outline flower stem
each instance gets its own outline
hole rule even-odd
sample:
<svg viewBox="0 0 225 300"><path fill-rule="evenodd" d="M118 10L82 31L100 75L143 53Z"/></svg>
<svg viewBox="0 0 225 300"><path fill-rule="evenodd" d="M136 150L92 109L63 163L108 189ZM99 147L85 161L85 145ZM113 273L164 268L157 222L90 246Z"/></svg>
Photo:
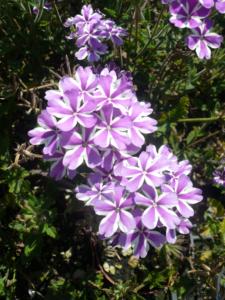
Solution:
<svg viewBox="0 0 225 300"><path fill-rule="evenodd" d="M180 123L188 123L201 122L199 123L204 122L212 122L220 120L225 120L225 116L215 116L217 117L213 117L199 118L190 118L178 119L177 122Z"/></svg>

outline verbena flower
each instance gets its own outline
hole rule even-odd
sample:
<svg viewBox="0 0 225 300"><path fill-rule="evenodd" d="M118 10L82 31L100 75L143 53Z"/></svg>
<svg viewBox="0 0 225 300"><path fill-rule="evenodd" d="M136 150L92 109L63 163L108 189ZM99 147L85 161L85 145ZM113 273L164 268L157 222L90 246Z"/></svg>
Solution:
<svg viewBox="0 0 225 300"><path fill-rule="evenodd" d="M175 181L174 181L168 185L163 185L162 188L164 192L172 192L176 193L178 202L177 203L177 209L182 216L188 218L194 215L194 211L192 207L191 208L191 204L195 204L201 201L203 197L200 189L194 188L192 183L188 176L187 176L183 174Z"/></svg>
<svg viewBox="0 0 225 300"><path fill-rule="evenodd" d="M40 5L41 5L41 1L39 0L34 1L38 4L35 6L33 6L32 12L37 15L37 13L38 15L41 8ZM44 10L49 11L52 9L52 4L48 1L44 1L43 8Z"/></svg>
<svg viewBox="0 0 225 300"><path fill-rule="evenodd" d="M215 6L218 12L222 13L220 14L225 14L225 1L223 0L216 0Z"/></svg>
<svg viewBox="0 0 225 300"><path fill-rule="evenodd" d="M144 183L154 187L160 185L164 182L165 178L163 171L166 169L167 163L166 159L162 155L158 155L152 159L148 152L142 152L136 160L136 164L131 163L131 165L129 161L125 161L124 165L122 169L122 173L123 179L121 183L122 185L126 186L127 189L132 192L136 191L141 188Z"/></svg>
<svg viewBox="0 0 225 300"><path fill-rule="evenodd" d="M150 229L154 229L160 223L168 228L172 229L176 227L179 222L179 218L171 208L175 207L177 204L177 198L175 192L163 193L159 196L157 190L151 186L144 185L141 192L137 193L135 197L135 203L142 206L147 206L147 208L144 212L142 216L142 221L145 226Z"/></svg>
<svg viewBox="0 0 225 300"><path fill-rule="evenodd" d="M42 152L51 155L60 150L63 143L64 154L63 163L65 167L71 170L76 170L84 161L90 167L101 165L108 170L112 170L113 166L121 160L137 152L140 148L140 143L133 144L129 134L132 125L137 130L141 132L143 141L143 134L152 132L156 129L155 125L156 121L147 116L153 111L149 107L142 103L140 109L133 113L132 105L138 108L137 100L134 90L131 78L126 73L112 70L105 68L99 74L95 74L90 67L78 67L73 77L64 77L59 82L59 89L47 91L45 97L47 101L46 111L38 119L41 125L28 133L32 137L31 143L38 145L43 144L46 146ZM101 162L98 156L102 157ZM89 134L91 131L91 139ZM93 159L89 158L93 155Z"/></svg>
<svg viewBox="0 0 225 300"><path fill-rule="evenodd" d="M206 18L210 13L210 9L207 8L201 5L198 0L174 0L170 5L170 11L171 15L170 22L174 24L176 27L183 28L187 27L188 28L193 28L197 27L202 24L201 23L201 19Z"/></svg>
<svg viewBox="0 0 225 300"><path fill-rule="evenodd" d="M212 8L214 5L215 0L199 0L199 1L204 7L208 8Z"/></svg>
<svg viewBox="0 0 225 300"><path fill-rule="evenodd" d="M112 197L109 198L104 201L96 201L94 207L96 214L105 216L100 223L99 228L99 234L103 235L106 237L111 237L119 228L123 232L128 232L132 231L135 227L135 220L132 214L128 210L133 204L133 200L132 196L127 194L124 188L120 186L116 186Z"/></svg>
<svg viewBox="0 0 225 300"><path fill-rule="evenodd" d="M83 30L91 24L94 24L101 20L103 16L100 12L94 12L92 6L90 5L84 5L81 10L81 14L76 15L75 17L68 18L65 24L64 25L65 27L69 27L73 25L75 25L78 29Z"/></svg>
<svg viewBox="0 0 225 300"><path fill-rule="evenodd" d="M74 178L78 168L84 164L92 170L86 184L81 184L75 190L78 199L91 206L100 217L99 234L103 239L111 239L114 244L125 248L132 247L135 257L146 257L150 245L160 248L166 240L170 243L175 243L177 232L187 234L191 225L188 218L194 215L192 205L202 200L201 190L194 188L189 176L192 167L188 161L179 161L166 144L157 149L154 145L146 145L146 151L139 152L144 143L144 135L154 132L156 128L156 121L150 117L152 110L150 105L138 101L130 74L119 70L114 66L108 66L100 70L88 67L78 67L72 77L65 77L61 79L57 90L50 90L46 92L47 107L38 118L38 127L29 132L30 142L35 145L43 145L44 160L51 162L50 175L57 180L67 177ZM92 23L93 11L87 6L82 17L70 21L88 27L88 22ZM103 20L101 15L98 21Z"/></svg>
<svg viewBox="0 0 225 300"><path fill-rule="evenodd" d="M28 134L31 138L30 143L34 145L39 145L43 144L45 145L43 149L43 154L49 154L51 155L55 153L60 143L61 132L58 128L58 124L56 119L55 117L50 115L45 109L40 115L39 114L38 121L39 127L29 131Z"/></svg>
<svg viewBox="0 0 225 300"><path fill-rule="evenodd" d="M48 100L47 112L56 117L60 118L60 119L57 125L60 130L64 131L69 131L73 129L78 124L88 128L93 127L97 121L95 117L92 113L95 109L95 104L92 102L84 102L82 98L79 95L79 91L77 90L77 86L72 78L66 77L61 80L59 84L61 89L62 89L62 93L61 97L57 98L53 96L50 100L49 96L47 96Z"/></svg>
<svg viewBox="0 0 225 300"><path fill-rule="evenodd" d="M100 56L106 53L108 48L106 43L109 39L115 45L120 47L123 43L123 39L127 34L126 30L118 26L117 26L115 22L109 19L105 19L103 14L97 11L94 11L91 5L84 5L81 10L81 14L67 19L64 25L66 27L70 27L72 30L71 34L66 38L71 39L76 38L76 44L79 49L75 54L78 60L82 60L86 58L91 62L98 61L100 58ZM74 27L76 31L74 34Z"/></svg>
<svg viewBox="0 0 225 300"><path fill-rule="evenodd" d="M96 125L96 132L94 135L94 142L99 146L103 148L108 148L110 145L118 149L125 149L127 144L131 143L128 138L127 131L130 125L130 121L128 117L123 116L118 109L114 109L112 105L105 105L101 110L98 117L98 121Z"/></svg>
<svg viewBox="0 0 225 300"><path fill-rule="evenodd" d="M223 159L220 161L220 165L213 173L213 179L214 183L215 183L224 187L225 187L225 159Z"/></svg>
<svg viewBox="0 0 225 300"><path fill-rule="evenodd" d="M223 39L222 36L219 35L215 33L210 32L210 30L212 26L212 22L209 20L205 20L200 26L195 28L192 30L193 34L188 36L187 39L187 44L190 50L195 50L197 54L200 59L210 59L211 57L211 52L210 48L211 48L215 49L220 47Z"/></svg>
<svg viewBox="0 0 225 300"><path fill-rule="evenodd" d="M202 5L207 8L211 8L215 5L216 10L221 13L224 14L225 12L225 1L223 0L199 0Z"/></svg>
<svg viewBox="0 0 225 300"><path fill-rule="evenodd" d="M139 209L135 209L133 212L133 217L134 215L136 225L134 230L130 233L126 233L128 234L122 232L114 235L111 240L112 245L119 245L123 247L125 249L129 249L131 246L133 249L133 255L137 257L137 258L142 257L142 258L146 256L149 250L150 246L150 245L156 248L158 248L162 246L166 241L166 239L164 235L157 231L150 230L144 226L141 219L142 215L142 211Z"/></svg>
<svg viewBox="0 0 225 300"><path fill-rule="evenodd" d="M176 229L172 229L167 228L166 233L166 239L169 243L173 244L175 243L177 238L176 231L177 230L179 233L184 234L189 234L190 230L192 227L192 223L187 219L180 219L179 225L178 223Z"/></svg>
<svg viewBox="0 0 225 300"><path fill-rule="evenodd" d="M153 132L157 130L156 124L157 124L156 120L153 119L148 116L152 113L152 110L149 105L144 104L146 103L140 102L134 102L136 103L132 103L129 109L128 116L129 116L131 121L131 125L129 129L128 128L128 133L129 137L133 144L139 147L143 145L145 141L143 134L148 134Z"/></svg>
<svg viewBox="0 0 225 300"><path fill-rule="evenodd" d="M62 145L65 150L65 154L63 159L63 163L68 169L73 170L77 169L84 161L88 167L93 168L101 163L101 157L97 147L94 142L92 129L82 129L82 133L74 132L69 132L64 134L62 140Z"/></svg>
<svg viewBox="0 0 225 300"><path fill-rule="evenodd" d="M223 39L222 36L215 33L211 33L210 30L212 26L212 22L206 18L211 14L211 10L215 7L219 13L225 13L225 0L160 0L164 4L168 4L170 13L171 14L170 21L174 25L179 28L188 28L192 30L192 34L187 37L186 42L190 50L195 50L197 54L200 59L211 59L211 48L215 49L220 47Z"/></svg>
<svg viewBox="0 0 225 300"><path fill-rule="evenodd" d="M100 174L95 173L91 173L88 178L87 181L88 185L83 185L85 184L78 186L75 190L77 199L84 201L86 205L95 205L98 201L103 202L108 199L112 197L112 195L114 192L114 185L113 183L105 182L105 181Z"/></svg>
<svg viewBox="0 0 225 300"><path fill-rule="evenodd" d="M95 99L98 109L105 105L111 104L114 108L118 108L121 112L126 112L132 100L133 96L133 92L130 88L130 83L125 76L120 77L122 78L117 78L117 76L115 72L111 72L106 75L103 75L105 70L102 71L99 80L98 92L95 96Z"/></svg>
<svg viewBox="0 0 225 300"><path fill-rule="evenodd" d="M53 155L44 155L44 160L50 162L51 164L49 175L55 179L56 180L60 180L66 177L70 179L72 179L76 176L76 172L72 170L70 170L66 167L65 167L63 163L63 159L65 154L65 151L61 150L57 150Z"/></svg>

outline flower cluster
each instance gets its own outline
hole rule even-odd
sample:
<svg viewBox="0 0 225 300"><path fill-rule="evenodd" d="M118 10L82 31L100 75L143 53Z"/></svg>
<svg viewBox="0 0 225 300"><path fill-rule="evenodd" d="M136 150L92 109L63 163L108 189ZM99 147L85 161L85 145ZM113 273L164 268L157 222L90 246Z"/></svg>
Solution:
<svg viewBox="0 0 225 300"><path fill-rule="evenodd" d="M127 35L126 31L122 28L116 25L114 21L110 19L105 19L103 14L98 11L94 11L91 5L84 5L81 10L81 14L67 19L64 25L66 27L71 27L71 32L67 38L70 39L76 39L76 44L79 49L75 54L78 60L82 60L87 58L90 62L98 61L100 59L100 55L107 53L108 46L105 42L109 40L115 45L119 46L123 44L122 38Z"/></svg>
<svg viewBox="0 0 225 300"><path fill-rule="evenodd" d="M98 166L108 171L112 170L114 162L120 159L125 158L137 152L144 143L145 140L143 135L156 131L156 121L148 116L153 112L150 106L142 102L138 102L130 77L124 72L117 73L107 67L102 70L99 74L95 74L90 67L79 67L76 72L74 77L65 77L60 80L59 85L59 90L50 90L46 92L47 107L38 118L39 127L29 131L30 141L33 145L44 145L43 149L44 159L52 161L51 175L57 179L61 179L66 173L70 178L75 175L75 170L84 162L88 167L92 168Z"/></svg>
<svg viewBox="0 0 225 300"><path fill-rule="evenodd" d="M223 0L161 0L163 4L168 4L170 13L171 14L170 21L173 25L179 28L187 28L191 29L192 33L186 39L187 46L192 50L195 50L197 54L200 59L211 59L211 48L215 49L220 47L223 39L221 35L211 32L212 25L212 21L208 19L214 5L216 9L219 13L225 13L225 1Z"/></svg>
<svg viewBox="0 0 225 300"><path fill-rule="evenodd" d="M65 176L71 179L75 177L79 167L84 164L92 170L87 179L87 184L82 184L75 189L77 199L92 207L97 215L102 216L99 226L99 234L102 239L107 239L114 245L121 246L126 249L132 247L135 257L145 257L150 246L159 247L166 242L172 243L176 242L176 233L188 234L192 225L189 219L195 214L192 205L202 200L201 190L193 187L192 181L189 177L192 167L187 160L179 162L177 158L165 144L158 149L153 145L148 145L144 151L140 152L145 142L145 135L156 131L157 122L150 117L152 110L150 104L138 101L130 74L110 65L98 71L91 67L77 67L73 77L65 76L59 82L58 89L47 91L45 97L47 101L47 106L38 117L38 127L29 131L30 143L34 145L43 145L43 158L51 163L50 175L58 181ZM80 49L76 55L80 58L88 57L89 61L97 60L106 49L102 41L109 38L118 45L122 43L121 37L126 33L112 21L103 19L102 13L92 11L92 7L90 5L82 7L82 14L67 20L66 26L76 26L75 35L77 39L77 44Z"/></svg>
<svg viewBox="0 0 225 300"><path fill-rule="evenodd" d="M186 161L178 162L177 157L173 155L167 146L161 146L157 152L156 146L150 145L137 157L129 157L121 160L117 160L111 172L103 168L94 168L95 172L90 174L87 185L81 185L76 188L76 198L93 207L97 215L103 216L99 226L99 234L104 239L109 238L112 244L121 246L126 249L132 247L136 257L146 257L150 245L158 248L166 242L175 243L176 239L176 231L183 234L187 234L192 226L189 218L195 214L192 205L202 200L201 189L194 188L189 176L192 166Z"/></svg>

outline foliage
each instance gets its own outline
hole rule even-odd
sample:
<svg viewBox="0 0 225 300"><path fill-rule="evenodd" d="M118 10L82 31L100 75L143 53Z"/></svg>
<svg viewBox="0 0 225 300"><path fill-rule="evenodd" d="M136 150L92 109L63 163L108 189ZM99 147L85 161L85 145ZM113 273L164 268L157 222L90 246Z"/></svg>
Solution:
<svg viewBox="0 0 225 300"><path fill-rule="evenodd" d="M74 44L65 40L65 30L62 24L66 18L79 12L82 4L88 2L64 0L60 2L52 1L53 8L51 12L42 11L36 18L32 13L33 0L9 0L0 2L0 113L1 125L0 162L0 246L1 250L0 263L0 298L5 299L186 299L223 299L225 295L225 213L224 190L212 183L212 172L217 166L225 151L224 135L225 47L215 51L210 61L201 61L184 46L184 33L169 25L167 9L161 5L160 1L124 0L91 1L94 7L101 9L108 17L112 17L122 26L128 29L129 34L123 49L113 49L114 53L105 58L105 62L112 58L125 69L132 72L139 99L150 101L159 122L159 130L150 138L155 144L168 143L178 157L189 159L194 167L193 176L196 185L203 189L204 201L196 207L196 216L193 221L195 225L189 238L185 236L179 239L175 245L166 245L160 251L152 250L146 259L138 261L128 253L108 246L95 237L97 219L90 209L84 207L74 199L73 190L76 184L82 182L86 171L81 169L81 175L69 182L61 181L56 183L47 176L48 165L42 163L39 149L28 145L27 131L34 127L37 114L45 104L43 97L45 89L54 86L59 76L67 73L78 63L74 57ZM222 15L214 18L221 33L225 33L225 20Z"/></svg>

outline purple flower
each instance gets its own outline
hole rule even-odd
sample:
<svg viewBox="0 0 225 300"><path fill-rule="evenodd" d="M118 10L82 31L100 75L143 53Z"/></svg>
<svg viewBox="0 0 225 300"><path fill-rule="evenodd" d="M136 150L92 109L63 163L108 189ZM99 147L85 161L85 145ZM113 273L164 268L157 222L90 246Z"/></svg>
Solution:
<svg viewBox="0 0 225 300"><path fill-rule="evenodd" d="M111 104L113 107L117 108L123 113L127 112L129 106L132 98L133 94L130 88L130 83L124 76L118 79L115 72L110 72L109 74L105 75L101 75L99 79L99 84L98 89L99 93L96 94L94 98L97 104L98 109L102 108L104 104L105 105Z"/></svg>
<svg viewBox="0 0 225 300"><path fill-rule="evenodd" d="M116 169L120 173L116 175L115 167L113 171L115 176L119 176L122 174L118 170L122 165L124 161L125 160L132 157L130 156L136 154L139 150L139 148L130 144L131 145L126 145L126 147L124 150L120 149L117 149L113 147L110 148L105 150L103 154L102 164L102 168L109 172L112 171L112 170L116 163L117 167ZM120 163L120 167L119 165Z"/></svg>
<svg viewBox="0 0 225 300"><path fill-rule="evenodd" d="M45 146L43 149L43 153L51 155L55 153L60 143L61 133L58 127L57 121L55 117L50 115L45 109L39 116L38 119L38 123L40 126L35 128L35 129L29 131L28 134L31 138L30 143L34 145L39 145L44 144Z"/></svg>
<svg viewBox="0 0 225 300"><path fill-rule="evenodd" d="M123 39L127 34L125 30L117 26L114 21L108 19L104 19L102 14L98 12L94 12L91 5L84 5L81 11L81 15L77 15L73 17L67 19L64 25L66 27L72 27L72 33L66 38L69 39L75 38L77 39L76 43L79 49L75 54L78 60L82 60L86 58L91 62L99 61L101 55L106 54L108 48L105 42L110 39L115 45L119 46L123 44ZM74 25L76 27L76 31L74 34Z"/></svg>
<svg viewBox="0 0 225 300"><path fill-rule="evenodd" d="M94 143L93 138L93 133L92 129L86 129L82 128L82 135L75 131L66 133L63 136L62 141L62 145L66 152L63 160L63 164L70 170L75 170L85 161L88 167L93 168L101 163L101 157L99 152Z"/></svg>
<svg viewBox="0 0 225 300"><path fill-rule="evenodd" d="M94 173L93 173L89 175L88 181L88 185L82 185L78 186L75 190L77 199L81 200L86 202L86 205L92 205L94 206L96 202L100 202L99 201L104 203L104 201L112 197L114 190L114 184L105 182L100 174Z"/></svg>
<svg viewBox="0 0 225 300"><path fill-rule="evenodd" d="M152 109L149 108L149 106L142 102L137 102L132 104L131 105L128 114L131 120L131 126L128 131L128 136L129 134L130 139L135 146L140 147L144 144L145 140L143 134L146 134L151 133L157 130L156 123L157 125L157 121L147 116L152 113Z"/></svg>
<svg viewBox="0 0 225 300"><path fill-rule="evenodd" d="M95 48L93 48L88 45L86 45L79 49L75 54L75 55L78 60L82 60L86 58L87 58L89 62L95 62L99 60L100 59L100 55L107 53L107 46L103 44L101 44L101 47Z"/></svg>
<svg viewBox="0 0 225 300"><path fill-rule="evenodd" d="M216 4L215 4L217 11L221 13L221 14L225 14L225 1L223 0L216 0Z"/></svg>
<svg viewBox="0 0 225 300"><path fill-rule="evenodd" d="M46 92L47 107L38 118L39 127L29 132L31 143L39 145L44 144L44 159L51 162L50 175L58 181L65 176L73 178L75 174L75 170L84 163L95 172L89 175L87 184L82 184L76 188L76 195L78 199L93 207L96 213L103 216L99 228L99 234L104 238L112 237L113 243L120 245L125 248L132 247L136 257L146 257L150 245L159 248L165 241L165 236L151 229L165 227L167 241L173 243L176 239L176 231L183 233L188 233L191 226L188 218L194 214L191 205L202 200L201 191L193 187L192 183L188 176L192 168L188 161L179 161L166 144L161 146L158 151L154 145L148 145L145 152L141 152L138 158L134 156L144 143L144 134L150 133L156 130L156 121L148 117L152 112L151 106L138 101L134 89L131 77L124 72L120 72L115 68L104 68L95 74L92 67L79 67L73 77L66 77L59 81L59 89Z"/></svg>
<svg viewBox="0 0 225 300"><path fill-rule="evenodd" d="M200 59L210 59L211 57L211 52L210 48L219 48L222 42L223 38L219 35L215 33L211 33L210 30L212 26L212 22L209 20L205 20L200 26L192 30L193 34L187 37L187 44L190 50L195 50L197 54Z"/></svg>
<svg viewBox="0 0 225 300"><path fill-rule="evenodd" d="M102 44L101 39L102 35L100 35L98 28L97 29L96 24L91 24L88 26L79 33L78 36L76 43L76 44L79 48L86 45L87 43L91 48L96 49L101 48Z"/></svg>
<svg viewBox="0 0 225 300"><path fill-rule="evenodd" d="M165 236L160 233L159 232L150 230L143 225L142 218L142 212L140 209L136 209L133 214L135 218L136 223L136 227L133 233L127 234L128 238L130 241L134 249L134 256L139 257L144 257L146 256L149 249L149 244L151 244L154 248L158 248L162 246L165 242Z"/></svg>
<svg viewBox="0 0 225 300"><path fill-rule="evenodd" d="M92 6L90 5L84 5L81 10L81 14L79 16L79 14L74 17L70 18L67 19L64 25L65 27L69 27L73 25L74 25L81 30L85 30L90 24L94 24L98 22L102 19L102 14L101 14L98 12L94 12Z"/></svg>
<svg viewBox="0 0 225 300"><path fill-rule="evenodd" d="M93 72L91 67L86 67L84 68L80 66L76 70L76 74L75 72L73 84L75 84L78 91L79 91L79 95L82 99L83 102L85 102L89 101L89 97L94 93L98 84L98 80L96 75Z"/></svg>
<svg viewBox="0 0 225 300"><path fill-rule="evenodd" d="M159 197L156 189L152 187L145 185L142 190L143 194L140 193L136 193L135 198L135 203L139 205L146 206L148 207L144 212L141 219L143 223L147 228L152 229L156 228L159 222L163 225L170 229L174 229L179 222L179 219L175 212L171 209L177 205L177 198L175 192L162 193Z"/></svg>
<svg viewBox="0 0 225 300"><path fill-rule="evenodd" d="M188 176L187 176L183 174L175 181L168 185L164 185L161 189L165 192L172 192L176 193L178 202L177 205L177 209L178 211L183 217L188 218L194 215L194 211L192 207L189 205L194 204L195 204L199 202L203 199L201 190L197 188L194 188L192 183Z"/></svg>
<svg viewBox="0 0 225 300"><path fill-rule="evenodd" d="M104 20L101 25L102 27L102 31L106 33L106 37L110 39L115 45L120 46L123 44L123 39L121 38L127 36L127 32L122 27L118 27L115 22L109 19L108 20Z"/></svg>
<svg viewBox="0 0 225 300"><path fill-rule="evenodd" d="M132 195L127 195L125 189L116 185L114 193L112 197L104 201L96 201L94 207L96 214L105 216L100 223L99 228L99 234L108 237L112 236L119 228L123 232L127 233L131 231L135 228L135 220L132 214L127 210L133 206L133 199Z"/></svg>
<svg viewBox="0 0 225 300"><path fill-rule="evenodd" d="M120 245L121 246L125 249L130 249L128 248L133 247L133 255L137 257L137 258L142 257L142 258L146 257L147 254L149 250L149 245L151 245L156 248L158 248L162 246L165 242L166 241L165 236L160 233L156 231L151 231L143 225L142 220L141 222L142 211L139 209L135 209L133 213L133 215L135 219L136 225L134 230L130 233L124 234L126 233L116 233L114 237L112 237L112 245L116 246Z"/></svg>
<svg viewBox="0 0 225 300"><path fill-rule="evenodd" d="M52 155L44 155L44 160L48 161L52 163L50 169L49 175L58 181L59 180L66 176L67 177L70 179L72 179L75 177L76 173L77 172L67 169L63 164L63 160L65 152L62 150L58 151L57 151Z"/></svg>
<svg viewBox="0 0 225 300"><path fill-rule="evenodd" d="M189 233L191 228L192 228L192 223L187 219L181 219L179 223L178 225L177 223L177 229L179 233L183 234L187 234ZM169 243L174 244L176 241L176 231L175 229L171 229L167 228L166 233L166 238Z"/></svg>
<svg viewBox="0 0 225 300"><path fill-rule="evenodd" d="M170 22L174 24L176 27L183 28L187 27L188 28L193 28L198 27L201 23L201 19L205 18L209 15L210 11L211 10L203 6L199 3L199 0L174 0L170 5L170 11L171 15Z"/></svg>
<svg viewBox="0 0 225 300"><path fill-rule="evenodd" d="M101 165L106 171L110 172L113 168L114 164L122 159L121 152L126 153L126 151L120 151L117 149L113 147L109 147L111 148L105 150L103 154L102 165Z"/></svg>
<svg viewBox="0 0 225 300"><path fill-rule="evenodd" d="M176 161L174 164L172 164L170 169L169 172L166 173L166 177L167 181L172 182L172 181L176 181L182 174L187 175L189 175L192 169L192 167L187 159L179 162Z"/></svg>
<svg viewBox="0 0 225 300"><path fill-rule="evenodd" d="M77 84L76 84L74 79L70 77L66 77L60 80L59 87L62 92L61 96L58 96L57 91L49 92L46 94L46 98L48 101L48 105L47 109L48 113L60 119L57 124L58 128L64 131L69 131L73 129L78 123L83 126L88 128L93 127L96 122L96 118L92 113L95 109L95 105L92 101L83 102L81 97L79 97L79 92L77 88Z"/></svg>
<svg viewBox="0 0 225 300"><path fill-rule="evenodd" d="M181 219L180 222L177 227L178 232L182 234L187 234L189 233L191 228L192 228L192 223L187 219Z"/></svg>
<svg viewBox="0 0 225 300"><path fill-rule="evenodd" d="M122 169L122 174L123 178L121 184L125 186L128 190L132 192L136 191L142 187L144 183L145 183L151 186L157 186L161 185L164 181L165 177L163 173L167 165L167 160L163 156L159 155L153 158L152 158L148 152L142 152L138 158L136 158L136 165L128 163L130 162L126 160Z"/></svg>
<svg viewBox="0 0 225 300"><path fill-rule="evenodd" d="M215 0L199 0L199 1L204 7L208 8L212 8L214 5Z"/></svg>
<svg viewBox="0 0 225 300"><path fill-rule="evenodd" d="M214 178L213 179L215 183L224 187L225 187L225 159L222 159L220 162L220 166L215 170L213 174Z"/></svg>
<svg viewBox="0 0 225 300"><path fill-rule="evenodd" d="M207 8L210 8L214 6L214 4L218 12L222 13L223 15L225 12L225 1L223 0L199 0L202 5Z"/></svg>
<svg viewBox="0 0 225 300"><path fill-rule="evenodd" d="M127 129L130 125L130 121L128 117L123 117L118 109L114 109L112 105L105 105L100 112L96 126L97 129L94 135L94 140L95 144L103 148L108 148L110 145L118 149L125 149L127 144L129 144L129 140L127 134Z"/></svg>
<svg viewBox="0 0 225 300"><path fill-rule="evenodd" d="M39 4L38 6L34 6L32 10L34 14L37 14L35 15L39 14L40 9L41 7L40 8L41 3L40 3L41 1L40 0L38 1L39 0L35 1ZM45 1L43 5L43 9L49 11L53 8L52 7L51 3L50 3L47 1Z"/></svg>

